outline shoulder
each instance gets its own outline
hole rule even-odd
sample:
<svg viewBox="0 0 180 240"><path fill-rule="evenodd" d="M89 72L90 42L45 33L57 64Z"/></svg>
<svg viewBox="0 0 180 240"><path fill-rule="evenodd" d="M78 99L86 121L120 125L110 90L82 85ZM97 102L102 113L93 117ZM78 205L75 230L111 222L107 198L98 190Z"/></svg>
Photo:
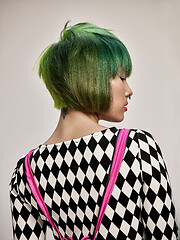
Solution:
<svg viewBox="0 0 180 240"><path fill-rule="evenodd" d="M23 157L22 155L18 161L17 161L14 169L11 176L9 185L10 187L10 192L14 187L17 191L17 187L21 184L22 179L24 179L25 173L25 155L23 155Z"/></svg>
<svg viewBox="0 0 180 240"><path fill-rule="evenodd" d="M162 175L166 178L168 178L167 173L167 169L160 146L159 145L154 134L153 134L146 130L140 129L130 129L126 145L126 152L128 156L132 158L133 157L139 162L142 175L142 180L149 184L150 184L151 179L153 178L159 181L160 181L160 176L163 176Z"/></svg>
<svg viewBox="0 0 180 240"><path fill-rule="evenodd" d="M152 143L154 147L154 143L157 143L156 138L154 133L150 133L149 131L142 129L128 129L130 130L128 136L133 139L137 141L138 139L139 144L142 142L149 143L151 145Z"/></svg>
<svg viewBox="0 0 180 240"><path fill-rule="evenodd" d="M149 131L141 129L137 129L131 128L132 129L127 129L129 130L128 137L129 138L130 138L136 141L139 140L146 142L151 141L149 142L153 142L150 140L156 141L153 133L152 135ZM118 133L122 130L118 128L117 127Z"/></svg>
<svg viewBox="0 0 180 240"><path fill-rule="evenodd" d="M156 139L155 134L143 129L128 129L130 130L128 135L127 140L126 146L129 148L133 149L135 151L139 152L139 155L146 155L146 154L154 156L156 158L158 158L158 156L162 157L162 153L158 143Z"/></svg>
<svg viewBox="0 0 180 240"><path fill-rule="evenodd" d="M149 138L155 140L154 136L155 135L146 130L142 129L128 129L130 130L129 133L130 136L139 137L137 138L141 139L145 141L148 141Z"/></svg>
<svg viewBox="0 0 180 240"><path fill-rule="evenodd" d="M37 210L37 205L35 200L34 202L34 196L32 199L32 193L27 180L25 164L25 159L26 155L23 155L16 163L16 165L12 174L11 177L9 185L9 192L11 201L13 205L16 204L20 203L18 202L30 204L36 208Z"/></svg>
<svg viewBox="0 0 180 240"><path fill-rule="evenodd" d="M143 172L150 172L150 176L154 172L161 172L165 174L166 176L165 171L167 171L166 166L161 149L154 135L154 132L153 134L146 130L138 129L130 129L129 138L128 137L129 144L133 142L137 143L137 155Z"/></svg>

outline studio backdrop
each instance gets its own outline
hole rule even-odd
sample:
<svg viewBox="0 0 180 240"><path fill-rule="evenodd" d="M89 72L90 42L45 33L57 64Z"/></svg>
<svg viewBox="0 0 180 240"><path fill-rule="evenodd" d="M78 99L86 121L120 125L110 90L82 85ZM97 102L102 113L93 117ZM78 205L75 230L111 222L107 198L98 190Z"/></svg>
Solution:
<svg viewBox="0 0 180 240"><path fill-rule="evenodd" d="M1 122L0 126L1 140L0 146L1 164L0 172L1 188L0 209L1 223L0 230L1 234L0 238L4 240L12 239L12 221L10 211L9 186L10 178L18 160L31 149L46 141L55 129L59 116L59 111L54 109L52 99L43 82L38 76L37 70L33 70L33 66L43 49L50 44L58 41L60 32L67 21L71 19L70 26L80 22L90 22L102 27L109 29L126 45L132 58L133 67L132 74L127 81L134 93L129 103L124 121L117 123L101 121L100 124L109 127L113 125L120 128L133 128L146 130L152 134L160 146L169 173L177 215L180 216L180 193L179 189L180 181L180 109L179 105L180 101L180 80L179 76L180 64L180 30L179 26L180 18L180 0L147 1L141 0L113 0L109 1L97 0L86 1L86 0L69 1L53 0L26 1L20 0L13 1L9 0L2 0L0 4L0 25L1 39L0 50L1 54L0 65L0 76L1 86L0 90ZM49 230L47 240L53 239Z"/></svg>

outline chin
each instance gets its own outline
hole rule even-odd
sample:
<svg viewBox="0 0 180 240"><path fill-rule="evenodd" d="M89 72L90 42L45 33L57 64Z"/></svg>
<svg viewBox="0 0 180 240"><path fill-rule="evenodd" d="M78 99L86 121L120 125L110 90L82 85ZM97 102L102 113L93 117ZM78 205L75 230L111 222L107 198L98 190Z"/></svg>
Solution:
<svg viewBox="0 0 180 240"><path fill-rule="evenodd" d="M117 117L115 121L113 122L122 122L124 120L124 116L122 117Z"/></svg>
<svg viewBox="0 0 180 240"><path fill-rule="evenodd" d="M124 119L124 113L123 115L119 115L119 114L115 116L111 116L104 118L106 119L102 119L102 120L112 122L122 122Z"/></svg>

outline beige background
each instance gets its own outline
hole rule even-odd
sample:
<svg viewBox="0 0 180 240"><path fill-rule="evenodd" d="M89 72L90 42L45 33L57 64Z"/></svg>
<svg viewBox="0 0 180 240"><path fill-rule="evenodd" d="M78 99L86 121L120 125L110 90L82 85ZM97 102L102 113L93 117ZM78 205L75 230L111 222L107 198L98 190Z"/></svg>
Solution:
<svg viewBox="0 0 180 240"><path fill-rule="evenodd" d="M179 172L180 168L180 80L179 76L180 62L180 0L153 0L149 1L141 0L117 0L105 1L99 0L83 1L33 0L29 1L25 0L0 0L0 76L1 85L0 92L1 120L0 129L1 138L0 147L1 160L0 177L1 184L0 213L1 218L0 231L0 240L12 239L12 230L9 197L9 189L8 185L17 160L31 149L44 142L50 135L56 126L59 116L59 112L53 108L53 102L42 81L38 77L37 72L32 70L34 64L41 51L48 45L58 40L60 32L67 20L71 20L71 24L86 21L91 22L99 26L111 29L125 43L132 57L133 65L133 73L128 82L134 93L133 97L128 106L128 110L125 114L125 120L120 123L100 122L105 126L116 126L122 128L139 128L150 132L157 140L161 149L169 172L175 204L177 209L177 216L180 215L180 176ZM49 231L47 240L52 239Z"/></svg>

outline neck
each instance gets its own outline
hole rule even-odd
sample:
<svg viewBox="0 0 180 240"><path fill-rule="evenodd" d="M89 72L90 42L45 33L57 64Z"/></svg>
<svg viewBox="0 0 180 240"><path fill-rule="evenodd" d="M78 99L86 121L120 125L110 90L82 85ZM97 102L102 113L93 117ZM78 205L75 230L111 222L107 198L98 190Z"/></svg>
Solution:
<svg viewBox="0 0 180 240"><path fill-rule="evenodd" d="M98 123L99 119L98 114L94 113L90 113L82 111L72 109L68 109L68 110L65 116L60 115L60 118L56 128L52 135L48 140L47 142L55 142L68 140L73 138L77 138L83 136L88 135L91 133L100 131L107 128Z"/></svg>
<svg viewBox="0 0 180 240"><path fill-rule="evenodd" d="M72 123L71 124L79 123L78 124L82 122L83 124L83 122L95 124L98 124L99 119L98 114L94 113L91 113L84 111L77 110L73 109L69 109L69 107L67 111L61 111L60 119L58 124L62 124L61 125Z"/></svg>

